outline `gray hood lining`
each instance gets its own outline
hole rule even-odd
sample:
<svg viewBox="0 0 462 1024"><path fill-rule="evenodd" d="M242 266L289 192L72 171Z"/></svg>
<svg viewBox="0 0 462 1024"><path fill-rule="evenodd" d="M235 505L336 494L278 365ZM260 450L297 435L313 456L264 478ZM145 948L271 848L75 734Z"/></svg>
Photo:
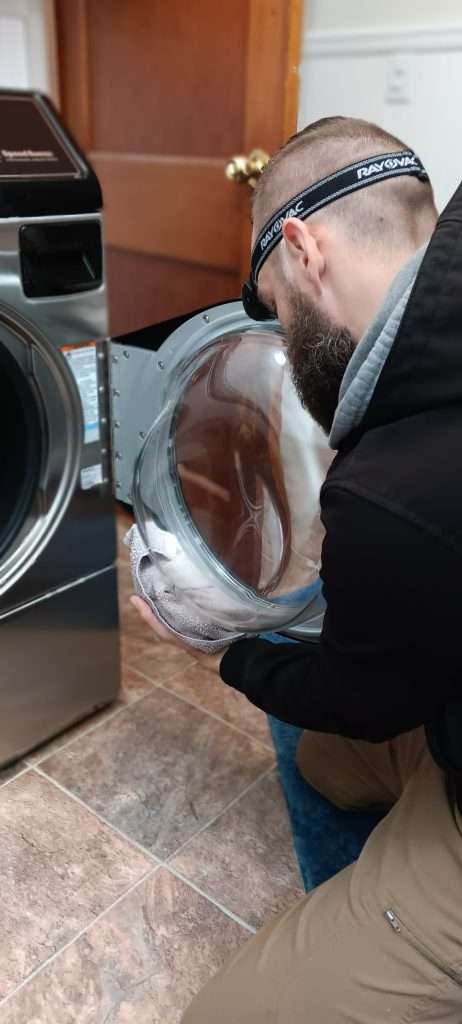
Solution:
<svg viewBox="0 0 462 1024"><path fill-rule="evenodd" d="M339 400L329 439L329 446L336 450L347 435L361 423L370 402L379 378L394 342L416 278L427 248L427 243L416 252L397 274L376 317L358 344L349 362L343 378L339 393Z"/></svg>

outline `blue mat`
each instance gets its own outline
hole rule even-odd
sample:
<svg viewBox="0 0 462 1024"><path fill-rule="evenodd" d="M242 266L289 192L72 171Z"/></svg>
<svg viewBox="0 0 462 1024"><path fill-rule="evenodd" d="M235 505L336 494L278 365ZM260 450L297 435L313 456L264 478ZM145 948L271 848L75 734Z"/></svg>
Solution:
<svg viewBox="0 0 462 1024"><path fill-rule="evenodd" d="M301 730L270 717L269 721L277 757L280 776L288 808L293 834L294 845L306 891L313 889L356 860L365 842L373 829L384 816L378 812L351 812L339 810L313 789L300 775L295 760L296 749Z"/></svg>
<svg viewBox="0 0 462 1024"><path fill-rule="evenodd" d="M277 757L280 777L286 800L292 828L294 845L306 891L311 891L357 859L369 835L383 817L383 812L350 812L340 810L324 798L303 779L298 770L295 759L297 746L302 730L289 725L269 716L269 721ZM320 579L310 586L279 599L280 603L302 598L309 604L321 591ZM261 633L261 637L274 644L299 642L273 632Z"/></svg>

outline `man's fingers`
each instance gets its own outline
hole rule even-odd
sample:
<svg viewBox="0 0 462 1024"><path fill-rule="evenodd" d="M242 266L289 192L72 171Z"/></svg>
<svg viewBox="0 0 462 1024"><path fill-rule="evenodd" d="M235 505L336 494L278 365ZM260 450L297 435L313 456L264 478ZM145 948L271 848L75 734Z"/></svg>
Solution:
<svg viewBox="0 0 462 1024"><path fill-rule="evenodd" d="M144 600L137 596L131 596L130 602L147 626L162 640L171 643L175 642L170 632L162 625Z"/></svg>
<svg viewBox="0 0 462 1024"><path fill-rule="evenodd" d="M219 665L222 657L225 652L224 650L218 654L209 654L192 649L190 645L178 639L167 629L161 624L145 600L138 596L132 595L129 600L147 626L154 632L158 639L166 642L193 655L197 661L210 671L218 671Z"/></svg>
<svg viewBox="0 0 462 1024"><path fill-rule="evenodd" d="M135 609L143 620L149 625L153 625L153 621L155 617L152 611L147 604L143 599L137 596L130 596L130 602Z"/></svg>

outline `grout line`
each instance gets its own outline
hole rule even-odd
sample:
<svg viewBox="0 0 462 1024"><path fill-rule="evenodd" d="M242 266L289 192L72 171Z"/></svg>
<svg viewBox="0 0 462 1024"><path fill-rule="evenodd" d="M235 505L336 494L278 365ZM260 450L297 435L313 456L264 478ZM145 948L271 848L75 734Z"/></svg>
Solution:
<svg viewBox="0 0 462 1024"><path fill-rule="evenodd" d="M212 825L223 815L248 794L248 792L268 775L274 771L274 765L272 765L263 772L199 829L165 859L159 857L136 840L130 837L117 826L112 823L103 815L92 807L37 765L32 765L29 769L46 780L94 816L103 824L114 832L120 838L137 849L141 853L150 858L157 864L162 864L170 867L170 862L199 835Z"/></svg>
<svg viewBox="0 0 462 1024"><path fill-rule="evenodd" d="M25 759L28 765L32 768L36 767L52 756L62 751L80 739L92 733L107 722L118 716L121 712L125 710L126 706L122 705L121 707L117 707L107 713L102 721L92 721L92 716L88 716L88 727L84 725L85 720L75 723L69 727L71 729L81 724L82 728L78 734L71 737L64 741L62 745L56 747L56 748L41 755L35 761L26 757ZM46 743L52 743L58 740L55 736L55 740L51 739ZM65 736L66 732L61 735Z"/></svg>
<svg viewBox="0 0 462 1024"><path fill-rule="evenodd" d="M29 767L33 768L41 764L49 758L59 753L76 742L81 738L85 737L94 732L145 698L148 694L143 694L126 703L121 702L119 707L115 707L111 712L109 709L103 719L96 722L92 720L92 715L88 716L88 727L84 726L85 719L79 723L74 723L74 726L68 727L71 729L80 724L82 729L78 734L68 739L61 745L55 749L44 754L36 760L31 760L26 757L24 759ZM53 739L47 742L53 743ZM105 709L98 709L101 712ZM66 735L66 732L61 735Z"/></svg>
<svg viewBox="0 0 462 1024"><path fill-rule="evenodd" d="M38 775L53 785L71 799L77 803L101 822L129 845L136 848L139 852L154 861L157 865L164 862L162 860L145 847L140 844L137 840L133 839L93 808L74 793L68 789L37 765L35 765L30 768Z"/></svg>
<svg viewBox="0 0 462 1024"><path fill-rule="evenodd" d="M0 1007L54 959L75 942L99 920L148 877L162 867L191 888L240 926L251 934L255 934L256 929L225 906L174 867L171 862L199 835L210 827L229 810L248 794L263 779L274 771L274 763L268 767L242 791L209 820L165 860L158 857L137 841L130 837L105 817L60 783L40 767L40 762L34 762L17 775L32 771L58 789L92 815L128 845L136 849L142 854L153 861L153 866L136 882L78 933L64 946L53 954L4 999L0 1001ZM156 683L134 665L128 666L132 668L155 687L204 712L249 739L254 739L246 733L203 708L172 692L162 684ZM87 735L128 709L133 705L146 698L146 694L117 709L102 722L96 723L80 735ZM66 744L59 748L59 752L79 737L75 737ZM253 740L263 749L269 750L261 741ZM182 673L183 668L169 678ZM44 756L42 761L52 754Z"/></svg>
<svg viewBox="0 0 462 1024"><path fill-rule="evenodd" d="M53 785L95 817L129 845L134 847L146 857L153 860L153 864L132 884L70 939L61 948L57 950L25 978L6 996L0 1000L1 1008L56 959L88 932L120 903L161 868L163 868L194 891L228 917L251 934L256 934L256 929L217 900L171 865L168 860L161 860L136 841L130 838L117 827L50 776L36 764L25 769L16 776L30 772L36 774ZM237 802L263 778L274 769L269 768L255 780L220 813L223 813ZM221 815L218 814L194 835L200 834ZM175 857L194 837L194 836L170 856Z"/></svg>
<svg viewBox="0 0 462 1024"><path fill-rule="evenodd" d="M230 809L267 775L275 769L275 761L270 765L216 814L209 820L165 860L158 857L141 844L129 836L83 800L48 773L40 766L53 754L45 755L41 761L28 764L26 771L30 769L53 784L65 794L78 803L85 809L91 813L120 837L134 846L142 853L151 857L158 863L167 863L173 858L198 835L216 822L226 811ZM129 705L124 705L102 722L96 724L82 735L87 736L90 731L94 732L107 721L113 719L135 704L149 697L149 695L144 695ZM156 688L161 689L173 697L177 696L158 684L152 684ZM65 747L70 746L73 741L72 740L57 750L56 754L60 753ZM266 751L267 749L263 744L259 744ZM184 699L178 696L179 701ZM7 781L4 785L8 784L11 779ZM189 705L189 701L183 700ZM250 738L246 733L246 738ZM211 715L214 719L216 716ZM229 724L224 722L222 724Z"/></svg>
<svg viewBox="0 0 462 1024"><path fill-rule="evenodd" d="M275 761L269 766L227 804L164 860L158 857L141 844L130 837L87 803L45 771L40 765L55 753L59 753L79 738L95 731L107 721L111 720L135 704L147 698L150 694L144 694L129 704L117 709L102 722L96 723L83 733L72 739L52 753L45 755L40 761L27 763L27 767L20 774L32 769L78 803L116 833L119 837L135 846L140 852L152 857L155 861L166 865L180 853L198 836L209 828L223 815L251 791L253 787L274 771L276 765ZM237 727L225 721L217 715L179 695L174 693L160 683L154 683L147 674L136 669L139 675L151 683L154 689L159 689L208 715L259 745L264 751L271 752L270 748L261 741L255 739ZM15 776L2 785L7 785L10 781L14 781ZM175 675L181 674L184 670L179 670ZM125 661L125 667L135 667L128 665Z"/></svg>
<svg viewBox="0 0 462 1024"><path fill-rule="evenodd" d="M0 1000L0 1007L2 1007L20 991L24 987L28 984L53 961L62 954L77 941L106 915L150 877L154 875L161 865L161 864L154 865L145 872L142 877L132 884L112 903L98 914L83 928L79 931L67 942L59 949L52 954L41 964L36 968L25 978L6 996Z"/></svg>
<svg viewBox="0 0 462 1024"><path fill-rule="evenodd" d="M201 711L240 734L266 751L274 754L274 748L269 740L268 745L264 741L254 737L251 733L244 730L223 718L215 712L192 700L169 689L167 683L187 670L183 668L162 682L156 682L149 676L133 665L127 667L136 668L137 672L149 681L155 687L162 690L189 705Z"/></svg>
<svg viewBox="0 0 462 1024"><path fill-rule="evenodd" d="M170 862L198 835L210 826L229 809L233 806L267 775L274 771L274 766L269 767L217 814L166 859L160 858L143 846L137 841L128 836L106 818L87 804L81 799L35 765L32 770L81 806L128 844L134 847L140 852L154 861L155 866L163 866L179 877L229 916L253 932L252 926L245 922L203 890L172 867Z"/></svg>
<svg viewBox="0 0 462 1024"><path fill-rule="evenodd" d="M183 673L188 669L195 667L197 667L198 663L195 659L193 662L182 666L176 669L172 669L172 673L163 681L168 681ZM154 681L147 674L137 667L136 663L136 659L145 657L146 652L142 652L139 654L135 655L132 662L128 662L122 658L122 662L132 668L134 668L152 682ZM154 653L156 649L156 645L164 644L164 641L156 640L153 641L154 645ZM156 683L153 685L160 685Z"/></svg>
<svg viewBox="0 0 462 1024"><path fill-rule="evenodd" d="M195 884L164 862L160 861L147 870L142 876L133 883L110 904L94 917L67 942L59 949L53 953L28 975L9 993L0 1002L1 1008L14 997L23 988L30 983L56 959L62 955L70 947L75 944L117 906L135 891L139 887L163 868L214 906L222 913L251 934L256 934L256 929L230 910L225 907Z"/></svg>
<svg viewBox="0 0 462 1024"><path fill-rule="evenodd" d="M186 884L227 916L244 928L252 934L256 934L256 929L222 904L209 894L177 870L166 863L162 862L162 866L171 874Z"/></svg>
<svg viewBox="0 0 462 1024"><path fill-rule="evenodd" d="M18 779L23 775L30 771L31 766L27 761L25 767L19 771L10 778L5 780L4 782L0 782L0 790L7 786Z"/></svg>
<svg viewBox="0 0 462 1024"><path fill-rule="evenodd" d="M146 652L142 650L140 654L135 654L131 662L121 655L121 663L126 666L127 669L134 669L151 682L155 686L159 685L153 681L150 676L137 667L136 662L136 657L144 657ZM169 677L168 675L168 679L173 679L177 676L179 676L187 669L191 669L198 663L194 661L193 665L184 665L179 669L175 669ZM163 640L153 640L154 647L154 651L156 654L156 646L162 644Z"/></svg>
<svg viewBox="0 0 462 1024"><path fill-rule="evenodd" d="M148 694L143 694L126 703L121 703L121 707L116 707L111 711L108 710L103 720L96 722L92 720L94 712L88 716L88 726L84 725L85 719L82 720L69 726L69 730L80 725L81 729L78 734L66 740L58 747L54 750L43 754L34 761L26 755L21 758L25 763L26 767L11 778L0 784L0 789L24 773L32 767L33 768L55 754L62 751L82 737L86 736L93 732L97 729L146 697ZM133 669L142 677L149 681L153 687L159 686L148 675L136 667L136 665L125 660L121 661L121 668ZM175 675L180 674L184 668L173 674ZM53 738L46 743L55 742ZM105 709L97 709L101 712ZM121 630L121 637L123 634L123 630ZM169 675L169 679L174 677ZM106 705L109 709L110 704ZM65 731L62 735L66 735Z"/></svg>
<svg viewBox="0 0 462 1024"><path fill-rule="evenodd" d="M175 850L163 863L169 866L172 860L173 860L200 835L215 823L243 798L268 775L274 771L274 764L263 772L254 780L239 794L235 797L220 811L216 814L199 829L188 839Z"/></svg>

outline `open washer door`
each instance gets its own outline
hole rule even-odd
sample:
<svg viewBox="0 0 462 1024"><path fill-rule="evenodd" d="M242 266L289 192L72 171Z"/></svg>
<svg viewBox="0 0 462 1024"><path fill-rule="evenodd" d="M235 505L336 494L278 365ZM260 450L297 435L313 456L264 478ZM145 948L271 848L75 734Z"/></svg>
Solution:
<svg viewBox="0 0 462 1024"><path fill-rule="evenodd" d="M319 492L332 458L325 435L302 407L292 383L284 337L278 323L257 324L247 318L239 302L198 314L178 328L161 347L162 382L158 391L160 411L147 436L136 465L132 495L136 520L153 563L158 565L184 609L188 603L191 618L232 631L235 636L273 630L312 640L320 635L324 608L318 575L323 533L319 510Z"/></svg>
<svg viewBox="0 0 462 1024"><path fill-rule="evenodd" d="M0 305L0 594L4 593L18 581L43 551L60 523L74 490L79 470L82 439L82 419L80 398L71 373L64 358L35 327L9 307Z"/></svg>

